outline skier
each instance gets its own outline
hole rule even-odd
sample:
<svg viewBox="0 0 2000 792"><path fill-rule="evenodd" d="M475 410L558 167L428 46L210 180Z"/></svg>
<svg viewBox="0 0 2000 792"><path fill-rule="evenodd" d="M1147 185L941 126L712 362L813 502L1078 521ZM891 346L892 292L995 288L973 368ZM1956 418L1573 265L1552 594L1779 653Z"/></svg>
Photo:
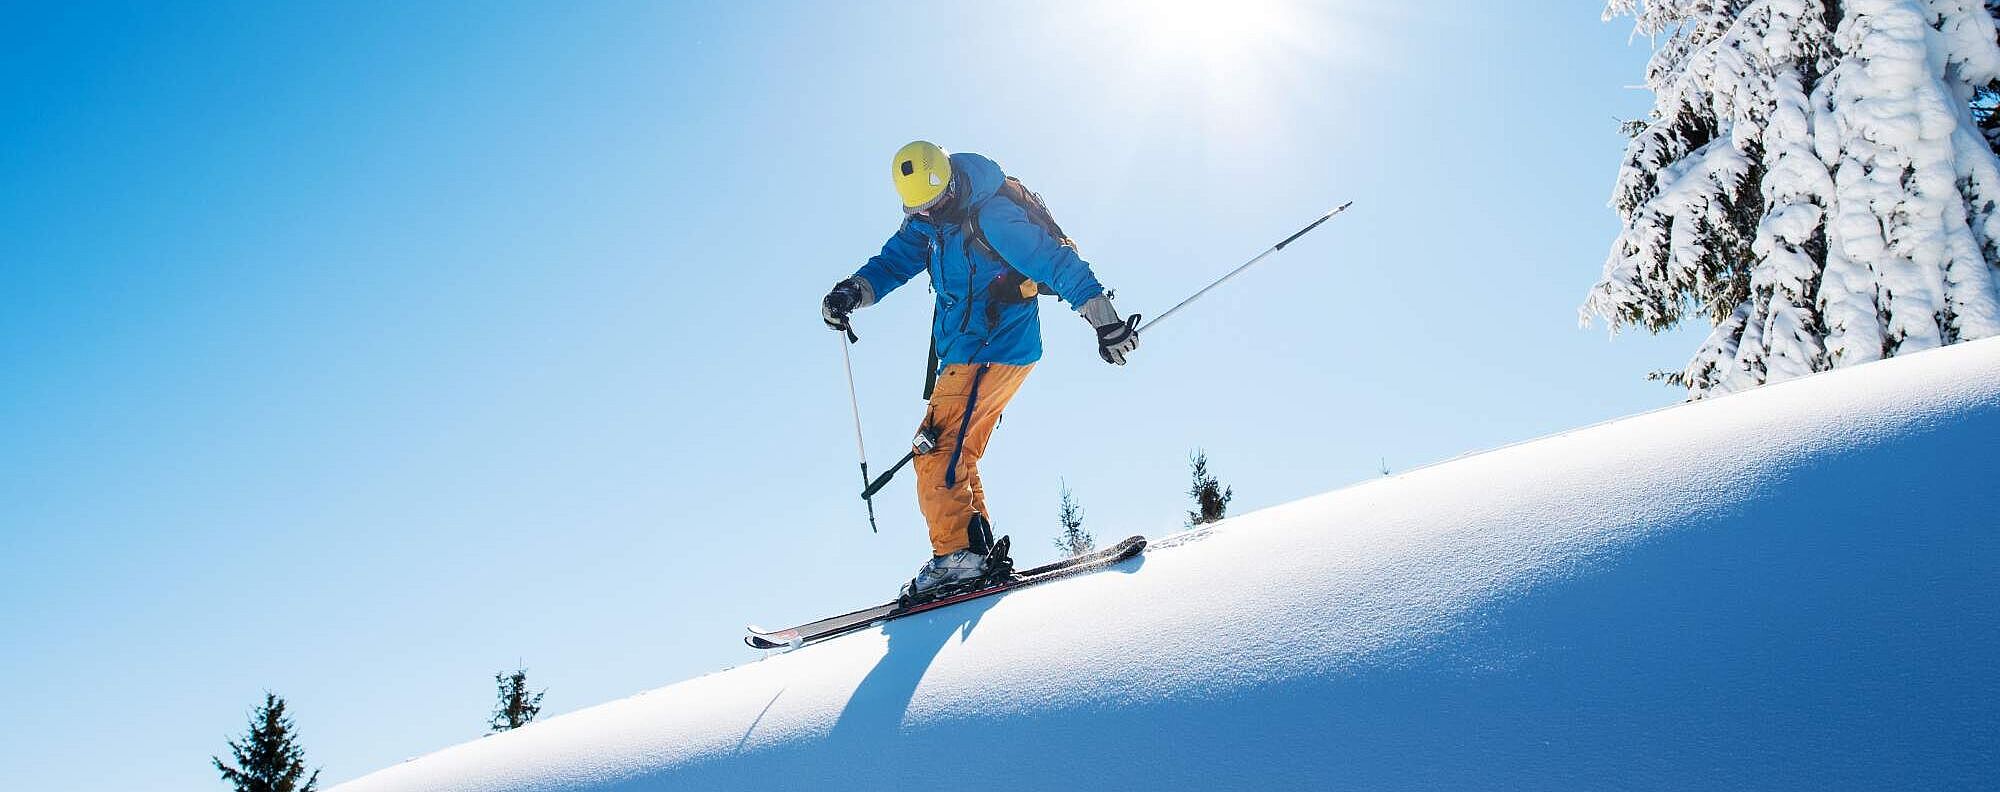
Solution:
<svg viewBox="0 0 2000 792"><path fill-rule="evenodd" d="M828 328L848 333L850 313L874 303L925 270L936 299L931 337L936 379L915 445L918 500L929 529L933 555L903 589L904 601L921 600L1006 575L1012 568L1004 538L995 542L977 466L1001 414L1042 354L1036 295L1049 291L1070 305L1096 332L1099 356L1108 363L1121 366L1137 345L1137 316L1121 318L1106 291L1038 199L986 157L970 153L951 154L929 141L914 141L895 152L891 174L905 213L901 226L874 257L831 289L822 302L822 317Z"/></svg>

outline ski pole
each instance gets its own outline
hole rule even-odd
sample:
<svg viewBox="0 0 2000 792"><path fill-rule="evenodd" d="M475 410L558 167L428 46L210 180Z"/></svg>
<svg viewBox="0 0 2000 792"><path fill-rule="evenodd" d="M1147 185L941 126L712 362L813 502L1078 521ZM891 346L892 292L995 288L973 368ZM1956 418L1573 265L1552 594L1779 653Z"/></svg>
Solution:
<svg viewBox="0 0 2000 792"><path fill-rule="evenodd" d="M1267 257L1283 249L1288 245L1333 217L1346 210L1353 202L1349 201L1331 210L1296 232L1251 259L1139 327L1136 332L1142 335L1150 328L1162 322L1218 286L1231 279Z"/></svg>
<svg viewBox="0 0 2000 792"><path fill-rule="evenodd" d="M1139 326L1135 332L1142 333L1163 321L1212 290L1273 254L1279 251L1333 217L1343 212L1353 204L1349 201L1325 213L1307 225L1195 293L1161 314ZM864 448L861 463L864 488L860 495L868 505L871 529L875 527L872 505L872 496L882 489L904 467L915 457L916 451L909 452L876 479L870 481ZM861 432L857 399L855 414L858 446ZM848 369L850 396L854 401L854 389L850 362ZM938 438L931 436L918 439L934 444ZM848 351L844 342L842 349L845 362ZM848 332L850 341L855 340L851 328Z"/></svg>
<svg viewBox="0 0 2000 792"><path fill-rule="evenodd" d="M851 354L848 347L858 341L858 337L853 331L850 326L840 340L851 405L855 424L861 479L865 488L869 486L870 481L861 421L851 364ZM866 503L871 532L879 533L872 505L872 491L863 496Z"/></svg>
<svg viewBox="0 0 2000 792"><path fill-rule="evenodd" d="M912 442L912 450L905 455L872 482L866 484L860 496L865 500L869 499L886 485L894 477L896 473L913 460L916 455L930 452L936 448L939 440L940 430L932 426L920 430Z"/></svg>
<svg viewBox="0 0 2000 792"><path fill-rule="evenodd" d="M889 483L896 473L914 459L915 451L904 454L901 459L872 482L867 482L860 496L865 500L871 500L872 496Z"/></svg>

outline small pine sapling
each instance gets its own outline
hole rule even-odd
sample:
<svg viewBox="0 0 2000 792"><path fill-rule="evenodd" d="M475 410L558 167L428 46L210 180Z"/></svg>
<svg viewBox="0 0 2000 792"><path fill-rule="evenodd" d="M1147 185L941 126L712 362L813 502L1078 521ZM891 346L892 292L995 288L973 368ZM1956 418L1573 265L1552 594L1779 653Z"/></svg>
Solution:
<svg viewBox="0 0 2000 792"><path fill-rule="evenodd" d="M496 673L494 678L498 688L498 701L489 723L492 732L500 732L518 728L531 722L539 714L541 701L547 690L530 693L527 688L525 667L510 673Z"/></svg>
<svg viewBox="0 0 2000 792"><path fill-rule="evenodd" d="M235 761L234 767L225 763L218 757L211 757L212 764L220 772L222 780L232 785L236 792L314 792L319 771L315 769L307 777L303 748L297 744L294 722L286 715L286 705L283 699L267 691L264 703L250 717L249 731L240 741L230 740L228 744Z"/></svg>
<svg viewBox="0 0 2000 792"><path fill-rule="evenodd" d="M1197 449L1190 457L1192 483L1188 494L1195 501L1196 509L1187 513L1187 525L1191 527L1216 522L1224 518L1228 504L1233 497L1233 488L1224 487L1208 469L1205 450Z"/></svg>
<svg viewBox="0 0 2000 792"><path fill-rule="evenodd" d="M1061 486L1059 517L1062 530L1054 543L1057 549L1066 556L1073 557L1088 553L1095 549L1094 535L1082 527L1083 511L1064 481Z"/></svg>

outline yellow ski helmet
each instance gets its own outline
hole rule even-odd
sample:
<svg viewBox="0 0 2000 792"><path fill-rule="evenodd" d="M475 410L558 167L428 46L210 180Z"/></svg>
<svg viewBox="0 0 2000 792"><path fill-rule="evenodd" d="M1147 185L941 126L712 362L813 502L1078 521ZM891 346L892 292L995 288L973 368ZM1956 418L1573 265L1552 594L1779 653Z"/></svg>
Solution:
<svg viewBox="0 0 2000 792"><path fill-rule="evenodd" d="M892 165L892 177L906 213L915 213L925 211L937 205L945 196L952 177L948 152L931 142L918 140L905 145L896 152Z"/></svg>

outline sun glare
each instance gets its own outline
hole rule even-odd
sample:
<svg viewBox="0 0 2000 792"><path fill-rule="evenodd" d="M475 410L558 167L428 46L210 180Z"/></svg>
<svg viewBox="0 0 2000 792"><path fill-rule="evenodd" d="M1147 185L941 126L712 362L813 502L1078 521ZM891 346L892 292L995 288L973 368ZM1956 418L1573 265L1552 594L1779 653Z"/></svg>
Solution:
<svg viewBox="0 0 2000 792"><path fill-rule="evenodd" d="M1142 113L1166 123L1199 128L1211 139L1238 141L1281 134L1283 108L1315 92L1333 72L1329 56L1354 49L1351 42L1338 41L1327 20L1351 16L1350 0L1229 0L1221 3L1196 0L1156 0L1149 2L1099 0L1079 5L1071 32L1092 55L1093 77L1130 112Z"/></svg>
<svg viewBox="0 0 2000 792"><path fill-rule="evenodd" d="M1113 172L1124 172L1165 157L1207 169L1210 176L1267 166L1269 159L1244 152L1291 149L1330 134L1322 119L1348 99L1351 85L1382 62L1382 18L1398 13L1366 0L1067 0L1041 32L1052 40L1067 92L1081 98L1093 122L1139 132L1102 163Z"/></svg>
<svg viewBox="0 0 2000 792"><path fill-rule="evenodd" d="M1291 5L1273 0L1237 0L1233 2L1203 2L1199 0L1169 0L1138 5L1132 14L1132 26L1140 44L1154 56L1183 56L1210 66L1226 65L1230 62L1255 56L1260 48L1274 45L1289 33L1290 26L1300 22Z"/></svg>

